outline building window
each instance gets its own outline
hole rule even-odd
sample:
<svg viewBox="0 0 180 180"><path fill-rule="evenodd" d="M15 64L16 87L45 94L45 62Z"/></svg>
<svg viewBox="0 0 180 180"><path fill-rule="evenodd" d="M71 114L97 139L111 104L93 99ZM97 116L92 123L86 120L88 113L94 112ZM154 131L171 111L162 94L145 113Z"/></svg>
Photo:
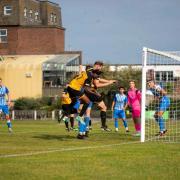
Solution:
<svg viewBox="0 0 180 180"><path fill-rule="evenodd" d="M173 79L173 71L169 71L168 74L168 81L173 81L174 77Z"/></svg>
<svg viewBox="0 0 180 180"><path fill-rule="evenodd" d="M7 43L7 29L0 29L0 43Z"/></svg>
<svg viewBox="0 0 180 180"><path fill-rule="evenodd" d="M167 81L167 72L162 72L162 81Z"/></svg>
<svg viewBox="0 0 180 180"><path fill-rule="evenodd" d="M10 6L4 6L4 15L11 15L12 13L12 7Z"/></svg>
<svg viewBox="0 0 180 180"><path fill-rule="evenodd" d="M54 22L57 23L57 17L55 13L54 18Z"/></svg>
<svg viewBox="0 0 180 180"><path fill-rule="evenodd" d="M53 22L54 16L52 12L50 15L50 21Z"/></svg>
<svg viewBox="0 0 180 180"><path fill-rule="evenodd" d="M160 72L156 72L155 74L156 78L156 81L160 81Z"/></svg>
<svg viewBox="0 0 180 180"><path fill-rule="evenodd" d="M27 8L24 8L24 17L27 17Z"/></svg>
<svg viewBox="0 0 180 180"><path fill-rule="evenodd" d="M173 75L173 71L156 71L155 75L156 79L156 81L165 81L165 82L169 81L173 81L174 77Z"/></svg>
<svg viewBox="0 0 180 180"><path fill-rule="evenodd" d="M31 9L29 12L29 17L32 18L33 11Z"/></svg>
<svg viewBox="0 0 180 180"><path fill-rule="evenodd" d="M35 12L35 20L38 20L39 14L38 12Z"/></svg>

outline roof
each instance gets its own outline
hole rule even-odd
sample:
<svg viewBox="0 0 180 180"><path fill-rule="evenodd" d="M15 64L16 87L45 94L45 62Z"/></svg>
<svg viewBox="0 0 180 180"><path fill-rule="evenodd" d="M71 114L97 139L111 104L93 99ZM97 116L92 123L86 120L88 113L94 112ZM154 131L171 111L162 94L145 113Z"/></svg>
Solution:
<svg viewBox="0 0 180 180"><path fill-rule="evenodd" d="M14 55L0 56L0 68L4 68L9 66L13 66L17 68L19 67L30 66L35 66L42 65L44 63L50 63L65 64L78 57L79 57L79 54L61 54L57 55Z"/></svg>
<svg viewBox="0 0 180 180"><path fill-rule="evenodd" d="M53 57L50 57L50 59L44 63L58 63L65 64L69 62L78 57L79 57L79 54L59 54L61 55L57 55Z"/></svg>

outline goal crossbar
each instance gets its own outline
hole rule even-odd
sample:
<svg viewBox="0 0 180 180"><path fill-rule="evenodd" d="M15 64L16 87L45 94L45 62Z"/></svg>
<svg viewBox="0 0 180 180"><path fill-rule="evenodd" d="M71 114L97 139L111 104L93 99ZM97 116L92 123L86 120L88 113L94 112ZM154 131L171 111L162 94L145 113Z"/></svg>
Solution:
<svg viewBox="0 0 180 180"><path fill-rule="evenodd" d="M145 47L143 49L144 52L148 52L163 56L176 60L180 61L180 56L174 55L167 52L164 52L152 49Z"/></svg>

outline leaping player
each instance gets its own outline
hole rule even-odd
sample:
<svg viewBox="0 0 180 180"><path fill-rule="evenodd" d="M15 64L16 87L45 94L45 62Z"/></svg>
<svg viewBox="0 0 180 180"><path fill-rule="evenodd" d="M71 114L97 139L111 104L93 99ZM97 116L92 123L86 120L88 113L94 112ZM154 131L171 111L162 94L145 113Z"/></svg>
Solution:
<svg viewBox="0 0 180 180"><path fill-rule="evenodd" d="M170 99L167 95L167 92L159 85L154 82L154 80L148 80L147 83L149 87L149 89L157 100L158 100L158 103L156 111L154 115L155 120L159 123L159 127L160 131L157 135L161 136L166 135L164 134L168 131L167 130L165 127L165 122L163 116L164 112L169 108L170 104Z"/></svg>

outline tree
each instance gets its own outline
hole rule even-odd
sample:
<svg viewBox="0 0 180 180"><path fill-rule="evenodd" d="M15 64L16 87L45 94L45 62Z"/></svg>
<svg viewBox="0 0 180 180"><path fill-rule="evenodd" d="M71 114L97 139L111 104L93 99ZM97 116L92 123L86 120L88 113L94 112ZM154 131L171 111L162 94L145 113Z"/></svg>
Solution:
<svg viewBox="0 0 180 180"><path fill-rule="evenodd" d="M102 88L99 88L98 92L105 94L104 96L104 100L108 107L109 109L112 103L112 100L115 93L118 89L119 86L121 86L125 87L126 92L129 88L129 82L130 80L134 80L138 89L141 89L141 78L142 80L141 74L142 74L141 70L137 69L133 69L132 66L128 66L127 68L123 68L122 70L118 71L109 71L109 65L105 65L105 66L103 69L103 71L102 78L109 79L114 79L118 81L117 84L116 84Z"/></svg>
<svg viewBox="0 0 180 180"><path fill-rule="evenodd" d="M141 89L141 78L142 80L141 73L142 73L141 70L131 68L133 67L131 66L126 67L128 68L123 68L122 70L118 71L109 71L109 65L106 65L103 70L103 72L102 77L106 79L113 79L118 80L118 83L114 85L101 88L100 92L104 92L106 95L108 92L109 91L116 91L118 86L124 86L126 90L127 89L129 88L129 82L130 80L134 80L136 83L136 87L139 89Z"/></svg>

